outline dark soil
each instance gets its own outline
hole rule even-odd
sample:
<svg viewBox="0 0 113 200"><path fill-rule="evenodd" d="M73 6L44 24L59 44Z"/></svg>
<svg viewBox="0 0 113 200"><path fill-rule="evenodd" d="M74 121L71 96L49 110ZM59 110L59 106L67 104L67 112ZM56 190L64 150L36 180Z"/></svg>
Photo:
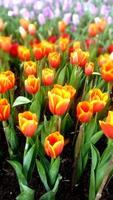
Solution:
<svg viewBox="0 0 113 200"><path fill-rule="evenodd" d="M66 145L62 156L61 171L62 179L59 186L59 190L56 197L56 200L83 200L88 200L88 183L90 168L90 164L87 168L80 182L80 185L77 185L72 191L71 188L72 168L73 166L72 152L71 141L70 143ZM0 166L0 200L15 200L19 193L19 188L16 176L14 171L7 161L8 157L7 148L7 144L6 144L4 135L2 129L0 131L0 148L2 148L2 155L0 158L1 159ZM37 172L35 168L34 172L33 177L30 183L30 187L34 189L35 189L36 193L35 194L35 200L39 200L40 196L45 193L45 191L42 183L41 182ZM113 178L112 178L106 187L103 193L101 200L113 200Z"/></svg>

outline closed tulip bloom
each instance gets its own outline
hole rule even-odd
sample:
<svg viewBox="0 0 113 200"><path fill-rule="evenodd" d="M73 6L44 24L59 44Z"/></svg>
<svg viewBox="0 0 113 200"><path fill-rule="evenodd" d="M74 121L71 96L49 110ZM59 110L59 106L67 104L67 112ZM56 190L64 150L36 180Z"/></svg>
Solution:
<svg viewBox="0 0 113 200"><path fill-rule="evenodd" d="M38 125L38 122L37 117L35 113L31 113L30 111L26 111L22 113L20 113L18 114L19 124L19 128L23 134L27 137L32 137L34 135Z"/></svg>
<svg viewBox="0 0 113 200"><path fill-rule="evenodd" d="M19 46L18 49L18 58L22 61L26 61L30 60L30 51L27 47L23 46Z"/></svg>
<svg viewBox="0 0 113 200"><path fill-rule="evenodd" d="M54 49L54 44L51 43L45 40L44 39L41 43L43 49L44 55L44 56L48 56L49 54L49 53L53 52L55 48Z"/></svg>
<svg viewBox="0 0 113 200"><path fill-rule="evenodd" d="M69 85L66 84L64 87L65 90L69 92L70 92L70 97L71 99L75 96L76 92L76 90L73 86Z"/></svg>
<svg viewBox="0 0 113 200"><path fill-rule="evenodd" d="M20 21L19 21L21 26L27 31L28 30L29 22L29 21L23 18L21 18Z"/></svg>
<svg viewBox="0 0 113 200"><path fill-rule="evenodd" d="M88 62L90 63L86 63L85 68L85 72L86 76L88 76L92 75L92 74L94 70L94 63L92 62Z"/></svg>
<svg viewBox="0 0 113 200"><path fill-rule="evenodd" d="M53 133L52 133L45 138L44 147L46 153L49 157L54 158L55 158L59 155L60 155L64 147L64 138L59 132L55 132Z"/></svg>
<svg viewBox="0 0 113 200"><path fill-rule="evenodd" d="M98 27L96 23L91 23L88 28L88 32L90 37L95 37L99 32Z"/></svg>
<svg viewBox="0 0 113 200"><path fill-rule="evenodd" d="M95 88L89 91L89 97L90 103L91 103L93 107L93 111L94 113L99 112L101 112L105 106L107 102L109 97L107 93L103 93L100 89L96 88Z"/></svg>
<svg viewBox="0 0 113 200"><path fill-rule="evenodd" d="M69 106L70 100L70 93L67 91L62 87L63 88L54 88L50 91L48 92L49 104L49 108L52 113L52 114L57 115L63 115L67 110Z"/></svg>
<svg viewBox="0 0 113 200"><path fill-rule="evenodd" d="M110 61L106 62L106 63L102 65L101 71L101 75L104 80L108 82L113 82L113 62L111 61Z"/></svg>
<svg viewBox="0 0 113 200"><path fill-rule="evenodd" d="M33 75L35 76L37 73L37 69L36 62L31 61L28 61L24 62L24 72L26 76Z"/></svg>
<svg viewBox="0 0 113 200"><path fill-rule="evenodd" d="M85 65L87 62L89 57L89 53L81 50L82 49L77 49L77 50L71 53L70 58L70 63L74 65L77 65L81 67L85 67Z"/></svg>
<svg viewBox="0 0 113 200"><path fill-rule="evenodd" d="M73 49L75 52L76 49L80 49L80 41L74 41L73 44Z"/></svg>
<svg viewBox="0 0 113 200"><path fill-rule="evenodd" d="M5 99L0 99L0 121L6 121L10 116L10 105L7 100L8 99L3 98Z"/></svg>
<svg viewBox="0 0 113 200"><path fill-rule="evenodd" d="M106 117L106 121L99 121L99 123L103 132L106 136L107 137L111 139L113 139L113 111L109 111L108 114L107 119Z"/></svg>
<svg viewBox="0 0 113 200"><path fill-rule="evenodd" d="M0 93L4 93L8 91L8 90L13 88L15 84L15 78L14 73L10 71L8 71L0 73Z"/></svg>
<svg viewBox="0 0 113 200"><path fill-rule="evenodd" d="M89 122L91 120L93 113L93 108L91 104L89 103L91 102L85 101L81 102L79 102L77 106L77 117L80 122L85 123Z"/></svg>
<svg viewBox="0 0 113 200"><path fill-rule="evenodd" d="M25 81L25 90L30 94L35 94L39 91L40 87L40 79L35 77L34 75L29 75L27 79Z"/></svg>
<svg viewBox="0 0 113 200"><path fill-rule="evenodd" d="M33 51L35 59L37 60L41 60L44 56L44 50L40 42L39 44L35 44L33 47Z"/></svg>
<svg viewBox="0 0 113 200"><path fill-rule="evenodd" d="M36 27L35 24L29 24L28 27L28 31L30 35L35 35L36 31Z"/></svg>
<svg viewBox="0 0 113 200"><path fill-rule="evenodd" d="M59 40L59 46L60 50L64 52L65 51L68 49L69 43L69 38L62 38L62 36Z"/></svg>
<svg viewBox="0 0 113 200"><path fill-rule="evenodd" d="M9 53L10 52L11 44L12 40L11 42L11 37L5 36L0 36L0 48L5 52Z"/></svg>
<svg viewBox="0 0 113 200"><path fill-rule="evenodd" d="M62 20L63 21L59 21L58 24L58 28L59 32L64 32L66 28L66 23Z"/></svg>
<svg viewBox="0 0 113 200"><path fill-rule="evenodd" d="M42 71L42 81L43 85L48 86L52 85L54 81L54 70L49 68L44 68Z"/></svg>
<svg viewBox="0 0 113 200"><path fill-rule="evenodd" d="M60 59L60 54L57 52L51 52L50 54L49 52L48 59L49 63L51 67L56 68L58 68L60 64L61 60Z"/></svg>

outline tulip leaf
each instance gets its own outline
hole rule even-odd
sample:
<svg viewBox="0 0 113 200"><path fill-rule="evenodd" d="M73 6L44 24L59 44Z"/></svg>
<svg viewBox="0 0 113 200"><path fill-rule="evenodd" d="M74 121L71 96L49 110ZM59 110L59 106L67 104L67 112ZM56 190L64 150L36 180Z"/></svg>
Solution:
<svg viewBox="0 0 113 200"><path fill-rule="evenodd" d="M50 165L49 175L50 179L51 186L53 186L55 182L58 175L60 164L60 157L57 157L52 164L53 165Z"/></svg>
<svg viewBox="0 0 113 200"><path fill-rule="evenodd" d="M20 187L21 187L21 184L26 185L27 185L27 182L22 170L22 165L17 161L8 161L14 169L16 173Z"/></svg>
<svg viewBox="0 0 113 200"><path fill-rule="evenodd" d="M31 102L32 101L27 98L23 96L18 96L20 97L17 97L12 106L12 107L16 107L17 106L26 104L31 103Z"/></svg>
<svg viewBox="0 0 113 200"><path fill-rule="evenodd" d="M84 141L85 143L89 141L94 133L97 131L97 123L95 123L95 119L92 119L89 123L85 125L84 132Z"/></svg>
<svg viewBox="0 0 113 200"><path fill-rule="evenodd" d="M64 68L63 66L63 70L62 68L58 75L57 82L56 80L57 84L59 84L63 85L65 80L66 69L66 65Z"/></svg>
<svg viewBox="0 0 113 200"><path fill-rule="evenodd" d="M69 129L70 131L71 126L72 128L73 122L72 118L71 118L69 113L66 113L66 114L62 120L61 127L61 132L66 133Z"/></svg>
<svg viewBox="0 0 113 200"><path fill-rule="evenodd" d="M23 162L23 168L26 179L30 180L32 173L35 163L35 161L37 153L36 144L34 144L28 151L25 155Z"/></svg>
<svg viewBox="0 0 113 200"><path fill-rule="evenodd" d="M45 170L43 166L39 160L37 160L36 163L38 172L41 180L45 187L46 191L49 191L50 189L48 185L47 178Z"/></svg>
<svg viewBox="0 0 113 200"><path fill-rule="evenodd" d="M19 196L17 196L16 200L26 200L24 199L29 200L34 200L34 190L33 190L27 186L22 184L21 185L21 192Z"/></svg>
<svg viewBox="0 0 113 200"><path fill-rule="evenodd" d="M62 178L59 174L58 177L55 183L54 188L42 196L41 196L40 200L55 200L55 196L58 190L59 183Z"/></svg>

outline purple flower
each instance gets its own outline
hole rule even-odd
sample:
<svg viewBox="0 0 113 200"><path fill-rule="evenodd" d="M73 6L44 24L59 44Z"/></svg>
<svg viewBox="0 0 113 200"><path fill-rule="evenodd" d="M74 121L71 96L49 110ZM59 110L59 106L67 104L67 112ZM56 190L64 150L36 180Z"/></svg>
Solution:
<svg viewBox="0 0 113 200"><path fill-rule="evenodd" d="M41 12L38 17L39 24L41 25L45 24L46 20L43 14Z"/></svg>
<svg viewBox="0 0 113 200"><path fill-rule="evenodd" d="M74 25L78 25L80 20L78 15L77 14L73 14L72 19L72 21Z"/></svg>
<svg viewBox="0 0 113 200"><path fill-rule="evenodd" d="M71 20L71 13L66 13L64 16L63 21L67 24L69 24Z"/></svg>
<svg viewBox="0 0 113 200"><path fill-rule="evenodd" d="M44 8L43 11L43 15L48 18L53 18L53 13L50 7L48 6Z"/></svg>

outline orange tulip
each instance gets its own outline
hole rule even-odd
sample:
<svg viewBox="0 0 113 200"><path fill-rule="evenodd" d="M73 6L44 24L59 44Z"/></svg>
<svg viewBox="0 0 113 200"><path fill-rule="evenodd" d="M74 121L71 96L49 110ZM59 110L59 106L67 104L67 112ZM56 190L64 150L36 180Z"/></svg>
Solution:
<svg viewBox="0 0 113 200"><path fill-rule="evenodd" d="M60 88L56 87L58 88L53 88L52 90L48 92L49 104L49 108L52 113L52 114L59 115L63 115L67 110L69 106L70 100L70 92L66 91L63 87L61 88Z"/></svg>
<svg viewBox="0 0 113 200"><path fill-rule="evenodd" d="M38 60L42 59L44 56L44 50L41 44L41 43L37 44L34 44L33 47L33 51L35 59Z"/></svg>
<svg viewBox="0 0 113 200"><path fill-rule="evenodd" d="M37 73L37 69L36 62L31 61L28 61L24 62L24 72L26 76L33 75L35 76Z"/></svg>
<svg viewBox="0 0 113 200"><path fill-rule="evenodd" d="M69 38L62 38L62 36L59 40L59 47L61 50L62 51L68 50L67 49L69 45Z"/></svg>
<svg viewBox="0 0 113 200"><path fill-rule="evenodd" d="M82 122L82 123L86 123L90 121L92 117L93 113L93 108L91 104L89 103L91 102L85 101L81 102L79 102L77 106L77 116L78 120Z"/></svg>
<svg viewBox="0 0 113 200"><path fill-rule="evenodd" d="M90 53L80 50L82 49L77 49L77 50L71 53L70 58L70 63L74 65L77 65L81 67L84 67L88 60L89 54Z"/></svg>
<svg viewBox="0 0 113 200"><path fill-rule="evenodd" d="M43 49L44 55L44 56L48 56L49 54L50 53L54 51L54 45L51 43L45 40L44 39L41 43Z"/></svg>
<svg viewBox="0 0 113 200"><path fill-rule="evenodd" d="M7 100L8 99L0 99L0 121L5 121L9 118L10 114L10 105Z"/></svg>
<svg viewBox="0 0 113 200"><path fill-rule="evenodd" d="M59 32L64 32L66 28L66 24L63 20L58 22L58 26Z"/></svg>
<svg viewBox="0 0 113 200"><path fill-rule="evenodd" d="M35 35L36 31L36 27L35 24L29 24L28 27L28 31L30 35Z"/></svg>
<svg viewBox="0 0 113 200"><path fill-rule="evenodd" d="M92 23L89 25L88 32L90 37L95 37L99 32L98 27L96 23Z"/></svg>
<svg viewBox="0 0 113 200"><path fill-rule="evenodd" d="M106 27L107 23L108 22L104 19L101 19L100 21L96 23L98 30L100 33L104 31Z"/></svg>
<svg viewBox="0 0 113 200"><path fill-rule="evenodd" d="M20 25L26 30L28 30L29 22L29 21L23 18L21 18L20 21Z"/></svg>
<svg viewBox="0 0 113 200"><path fill-rule="evenodd" d="M31 113L30 111L25 111L27 112L19 113L18 115L19 123L19 127L22 133L27 137L32 137L34 134L37 128L38 124L38 122L37 117L35 113Z"/></svg>
<svg viewBox="0 0 113 200"><path fill-rule="evenodd" d="M18 49L18 56L21 61L26 61L30 60L30 51L27 47L23 46L19 46Z"/></svg>
<svg viewBox="0 0 113 200"><path fill-rule="evenodd" d="M0 36L0 48L4 51L9 53L11 48L11 37L6 36L8 37L4 36Z"/></svg>
<svg viewBox="0 0 113 200"><path fill-rule="evenodd" d="M33 75L29 75L27 79L25 81L25 90L30 94L35 94L39 91L40 87L40 79L39 78L35 78L35 76Z"/></svg>
<svg viewBox="0 0 113 200"><path fill-rule="evenodd" d="M93 111L94 113L99 112L101 112L105 106L107 102L109 97L107 93L102 93L102 91L100 89L96 88L95 88L89 91L89 97L90 103L91 103L93 107Z"/></svg>
<svg viewBox="0 0 113 200"><path fill-rule="evenodd" d="M49 63L51 67L56 68L58 68L60 64L60 54L57 52L51 52L50 54L49 52L48 59Z"/></svg>
<svg viewBox="0 0 113 200"><path fill-rule="evenodd" d="M64 147L64 138L59 132L56 132L52 133L45 138L44 147L46 154L52 158L56 158L59 154L60 155Z"/></svg>
<svg viewBox="0 0 113 200"><path fill-rule="evenodd" d="M109 60L107 60L109 61L104 64L103 65L101 69L101 75L104 80L108 82L113 82L113 62Z"/></svg>
<svg viewBox="0 0 113 200"><path fill-rule="evenodd" d="M104 133L108 138L113 139L113 111L109 111L108 114L108 115L105 122L103 121L99 121L99 123L101 127L101 128Z"/></svg>
<svg viewBox="0 0 113 200"><path fill-rule="evenodd" d="M13 88L15 84L15 78L14 73L9 70L9 71L4 72L0 73L0 93L4 93L8 91L8 90Z"/></svg>
<svg viewBox="0 0 113 200"><path fill-rule="evenodd" d="M42 71L42 81L43 85L48 86L53 84L54 78L54 70L49 68L44 68Z"/></svg>
<svg viewBox="0 0 113 200"><path fill-rule="evenodd" d="M74 41L73 44L73 49L74 51L78 49L80 49L80 41Z"/></svg>
<svg viewBox="0 0 113 200"><path fill-rule="evenodd" d="M85 68L85 72L86 76L88 76L92 75L92 74L94 70L94 63L92 62L88 62L90 63L86 63Z"/></svg>
<svg viewBox="0 0 113 200"><path fill-rule="evenodd" d="M105 63L109 62L107 61L111 59L110 58L109 54L105 53L105 54L99 56L98 59L98 63L101 68Z"/></svg>

